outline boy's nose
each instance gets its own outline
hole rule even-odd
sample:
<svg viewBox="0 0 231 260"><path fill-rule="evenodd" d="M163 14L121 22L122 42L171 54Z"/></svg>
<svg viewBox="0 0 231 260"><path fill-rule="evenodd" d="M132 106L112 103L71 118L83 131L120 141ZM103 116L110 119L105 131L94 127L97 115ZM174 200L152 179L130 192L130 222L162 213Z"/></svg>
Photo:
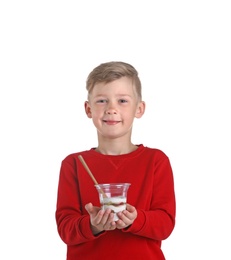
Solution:
<svg viewBox="0 0 231 260"><path fill-rule="evenodd" d="M112 108L107 108L109 109L106 109L105 113L109 115L116 114L117 114L116 109Z"/></svg>
<svg viewBox="0 0 231 260"><path fill-rule="evenodd" d="M116 102L112 101L109 101L107 104L106 108L105 106L105 113L109 115L116 114L117 114L117 106Z"/></svg>
<svg viewBox="0 0 231 260"><path fill-rule="evenodd" d="M116 112L116 108L115 104L110 103L109 105L108 103L108 105L105 112L106 112L107 115L112 115L118 113Z"/></svg>

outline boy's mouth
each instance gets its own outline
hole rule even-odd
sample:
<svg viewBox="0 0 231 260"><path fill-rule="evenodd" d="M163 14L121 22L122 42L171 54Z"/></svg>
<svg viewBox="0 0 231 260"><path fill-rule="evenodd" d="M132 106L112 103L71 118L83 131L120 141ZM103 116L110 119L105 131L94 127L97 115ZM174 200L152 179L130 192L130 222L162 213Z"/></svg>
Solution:
<svg viewBox="0 0 231 260"><path fill-rule="evenodd" d="M120 121L112 120L103 120L103 122L109 125L114 125L118 123L120 123Z"/></svg>

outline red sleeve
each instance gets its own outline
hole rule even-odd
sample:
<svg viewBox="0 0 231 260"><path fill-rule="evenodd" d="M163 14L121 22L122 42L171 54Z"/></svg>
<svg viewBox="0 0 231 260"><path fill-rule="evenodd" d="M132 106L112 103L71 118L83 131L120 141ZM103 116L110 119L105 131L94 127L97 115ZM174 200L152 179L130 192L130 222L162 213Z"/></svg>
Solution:
<svg viewBox="0 0 231 260"><path fill-rule="evenodd" d="M78 194L79 190L75 188L78 187L78 182L75 169L74 160L71 162L66 160L62 162L60 173L58 189L57 203L56 216L56 220L59 234L62 240L68 245L74 245L89 241L97 238L92 234L90 226L90 216L87 214L84 215L82 212L82 207Z"/></svg>
<svg viewBox="0 0 231 260"><path fill-rule="evenodd" d="M173 175L170 163L167 157L162 160L156 163L154 173L155 175L153 187L153 192L151 205L149 210L137 209L138 216L132 225L128 228L123 230L125 232L130 232L137 235L146 237L157 240L164 240L170 235L174 228L175 222L175 201L174 186Z"/></svg>

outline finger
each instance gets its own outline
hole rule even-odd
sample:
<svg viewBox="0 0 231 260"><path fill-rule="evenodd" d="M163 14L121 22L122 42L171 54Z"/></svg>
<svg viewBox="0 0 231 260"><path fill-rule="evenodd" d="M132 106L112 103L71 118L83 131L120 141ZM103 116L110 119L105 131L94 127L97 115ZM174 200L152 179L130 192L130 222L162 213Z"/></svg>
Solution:
<svg viewBox="0 0 231 260"><path fill-rule="evenodd" d="M130 213L129 212L125 210L126 211L121 212L117 215L119 216L119 220L122 220L118 222L119 221L117 221L119 225L123 226L130 225L131 223L131 219L129 217Z"/></svg>
<svg viewBox="0 0 231 260"><path fill-rule="evenodd" d="M112 212L111 214L111 209L107 208L109 209L106 209L104 213L102 218L101 223L103 226L108 227L111 222L112 222L114 214Z"/></svg>
<svg viewBox="0 0 231 260"><path fill-rule="evenodd" d="M95 225L96 225L100 228L104 229L104 225L105 225L107 221L111 211L112 210L108 209L106 211L102 209L100 210L99 211L93 221Z"/></svg>
<svg viewBox="0 0 231 260"><path fill-rule="evenodd" d="M105 211L101 209L101 211L100 209L94 220L94 224L97 225L101 225L101 222L104 215Z"/></svg>
<svg viewBox="0 0 231 260"><path fill-rule="evenodd" d="M128 205L127 203L126 208L129 212L134 212L135 211L135 207L129 204Z"/></svg>
<svg viewBox="0 0 231 260"><path fill-rule="evenodd" d="M104 229L107 230L112 230L116 228L116 224L114 220L114 213L110 213L106 222L104 225Z"/></svg>
<svg viewBox="0 0 231 260"><path fill-rule="evenodd" d="M93 210L93 206L92 203L89 203L85 205L85 208L89 214L91 214Z"/></svg>

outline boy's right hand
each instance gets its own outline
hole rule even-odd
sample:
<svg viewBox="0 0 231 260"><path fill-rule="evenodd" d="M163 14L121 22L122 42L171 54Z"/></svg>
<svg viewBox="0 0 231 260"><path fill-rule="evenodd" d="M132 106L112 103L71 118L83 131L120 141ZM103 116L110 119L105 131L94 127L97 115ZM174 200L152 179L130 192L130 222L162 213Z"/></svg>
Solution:
<svg viewBox="0 0 231 260"><path fill-rule="evenodd" d="M86 209L90 216L90 218L92 233L95 235L103 231L108 230L113 230L116 228L116 224L114 220L113 221L114 215L110 209L104 210L103 210L100 208L92 205L92 203L89 203L85 205L85 209Z"/></svg>

